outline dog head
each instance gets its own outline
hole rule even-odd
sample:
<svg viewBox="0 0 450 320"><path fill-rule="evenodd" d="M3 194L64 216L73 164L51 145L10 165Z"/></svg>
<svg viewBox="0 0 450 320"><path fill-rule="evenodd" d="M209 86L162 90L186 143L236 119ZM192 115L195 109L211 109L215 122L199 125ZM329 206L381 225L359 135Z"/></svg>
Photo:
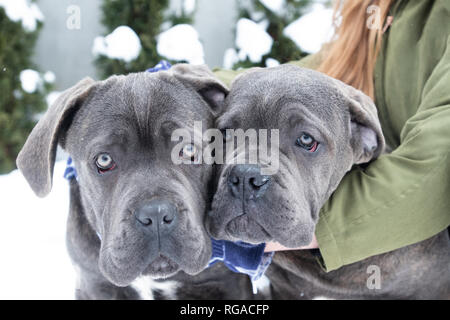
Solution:
<svg viewBox="0 0 450 320"><path fill-rule="evenodd" d="M345 174L355 164L365 163L380 155L384 147L384 141L375 107L371 99L358 90L318 72L289 65L266 69L253 69L239 76L233 84L225 103L225 112L217 119L217 127L222 130L239 128L246 132L250 129L258 130L262 129L275 130L279 138L277 144L278 158L277 173L264 175L260 169L269 162L260 153L257 164L236 164L230 161L218 167L217 188L211 209L206 218L206 226L213 237L232 241L241 240L253 243L275 241L287 247L297 247L309 244L312 240L320 209L336 188ZM225 143L234 142L227 137ZM266 137L268 143L273 140ZM256 148L261 151L261 144Z"/></svg>
<svg viewBox="0 0 450 320"><path fill-rule="evenodd" d="M141 274L156 277L167 277L181 270L189 274L196 274L206 266L211 254L210 240L203 226L204 212L208 196L207 186L212 174L211 166L199 164L188 164L174 165L171 156L175 142L170 136L175 129L193 130L195 121L201 121L203 130L213 127L216 114L225 98L227 90L206 67L179 64L166 71L155 73L138 73L125 76L114 76L100 82L87 78L63 93L34 128L17 159L17 165L37 195L44 196L50 193L57 143L70 154L77 169L81 199L86 217L101 239L99 266L105 277L118 286L126 286ZM192 158L196 149L203 147L188 144L176 156Z"/></svg>

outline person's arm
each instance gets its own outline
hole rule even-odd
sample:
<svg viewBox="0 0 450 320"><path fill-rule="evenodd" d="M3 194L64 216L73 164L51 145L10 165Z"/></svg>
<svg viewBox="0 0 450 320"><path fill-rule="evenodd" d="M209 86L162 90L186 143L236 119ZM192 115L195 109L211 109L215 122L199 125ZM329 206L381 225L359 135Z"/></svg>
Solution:
<svg viewBox="0 0 450 320"><path fill-rule="evenodd" d="M390 154L383 155L365 169L359 168L353 170L346 175L336 191L322 209L315 233L327 270L331 271L344 265L359 261L371 256L383 253L427 239L446 229L450 223L450 45L449 37L445 53L429 77L424 87L418 112L407 121L402 130L399 147Z"/></svg>
<svg viewBox="0 0 450 320"><path fill-rule="evenodd" d="M319 248L318 244L317 239L314 234L312 242L309 245L297 248L291 248L285 247L280 244L276 242L268 242L265 247L264 252L286 251L293 250L315 249Z"/></svg>
<svg viewBox="0 0 450 320"><path fill-rule="evenodd" d="M249 69L230 70L217 67L213 69L213 73L224 83L230 88L231 84L237 76Z"/></svg>

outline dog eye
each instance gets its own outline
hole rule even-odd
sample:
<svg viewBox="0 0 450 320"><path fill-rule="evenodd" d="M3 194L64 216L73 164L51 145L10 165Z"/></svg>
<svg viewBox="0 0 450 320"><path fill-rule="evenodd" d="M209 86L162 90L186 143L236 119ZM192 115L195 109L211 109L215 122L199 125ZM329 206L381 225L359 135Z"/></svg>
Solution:
<svg viewBox="0 0 450 320"><path fill-rule="evenodd" d="M302 148L310 152L314 152L317 150L319 143L310 135L306 133L302 133L302 135L296 140L296 144Z"/></svg>
<svg viewBox="0 0 450 320"><path fill-rule="evenodd" d="M96 165L100 173L102 173L113 170L115 167L116 166L114 161L111 156L107 153L101 153L103 154L99 154L96 159Z"/></svg>
<svg viewBox="0 0 450 320"><path fill-rule="evenodd" d="M179 156L185 160L189 160L190 161L195 162L198 152L198 151L195 145L193 144L186 144L180 151Z"/></svg>

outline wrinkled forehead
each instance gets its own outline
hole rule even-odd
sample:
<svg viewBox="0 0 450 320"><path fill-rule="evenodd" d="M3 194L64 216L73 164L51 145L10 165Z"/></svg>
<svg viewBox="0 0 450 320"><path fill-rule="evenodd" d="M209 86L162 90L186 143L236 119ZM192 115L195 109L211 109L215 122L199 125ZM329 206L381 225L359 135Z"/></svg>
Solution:
<svg viewBox="0 0 450 320"><path fill-rule="evenodd" d="M280 68L274 68L261 70L244 75L235 82L227 99L226 112L217 120L218 126L227 125L249 127L282 127L296 119L309 119L316 122L329 123L334 123L343 119L349 114L346 100L333 81L317 72L292 66L284 66Z"/></svg>
<svg viewBox="0 0 450 320"><path fill-rule="evenodd" d="M208 106L194 90L185 86L176 79L160 72L161 74L140 73L110 78L96 87L80 111L79 121L83 122L83 127L92 134L96 131L111 132L134 130L142 134L158 136L163 128L173 130L178 128L193 127L195 121L203 121L212 125L213 117Z"/></svg>

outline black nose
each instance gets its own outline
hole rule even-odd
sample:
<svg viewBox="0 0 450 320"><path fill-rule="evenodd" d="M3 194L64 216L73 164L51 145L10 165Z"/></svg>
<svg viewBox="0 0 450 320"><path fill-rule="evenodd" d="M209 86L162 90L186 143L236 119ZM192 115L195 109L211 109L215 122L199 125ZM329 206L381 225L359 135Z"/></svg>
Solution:
<svg viewBox="0 0 450 320"><path fill-rule="evenodd" d="M145 204L135 211L135 217L139 224L149 229L150 230L154 230L158 232L164 231L170 231L176 225L177 217L177 209L175 205L169 201L161 199L157 199L149 202Z"/></svg>
<svg viewBox="0 0 450 320"><path fill-rule="evenodd" d="M268 188L270 180L270 176L260 174L260 166L257 165L241 164L233 167L230 173L228 180L229 187L232 194L237 197L242 197L247 200L251 199L255 200L263 196Z"/></svg>

